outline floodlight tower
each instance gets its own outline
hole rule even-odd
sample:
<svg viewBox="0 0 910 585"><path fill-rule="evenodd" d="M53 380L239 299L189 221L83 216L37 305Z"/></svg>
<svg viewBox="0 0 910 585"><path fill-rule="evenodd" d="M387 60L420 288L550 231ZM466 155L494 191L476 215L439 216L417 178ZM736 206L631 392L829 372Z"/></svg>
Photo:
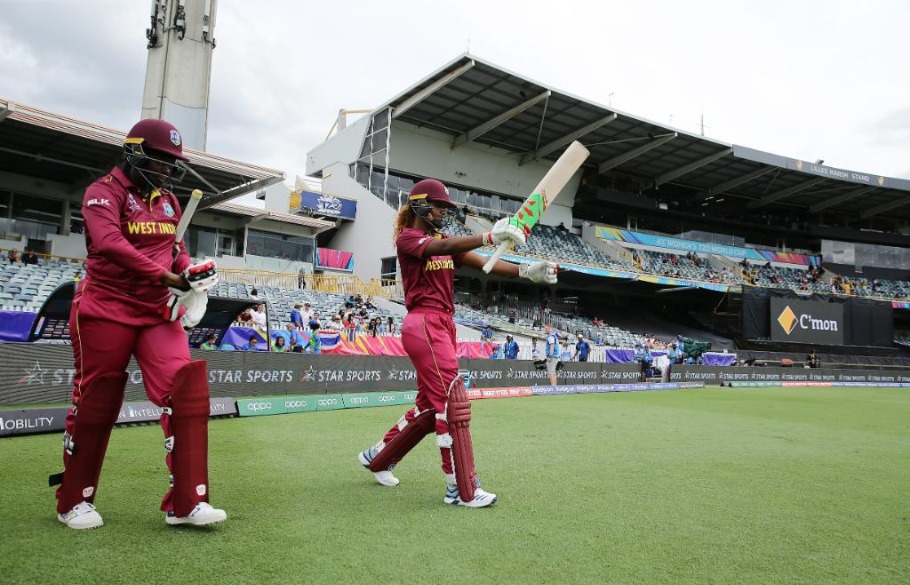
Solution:
<svg viewBox="0 0 910 585"><path fill-rule="evenodd" d="M212 57L215 46L214 32L216 0L151 0L151 27L145 31L148 42L148 58L141 117L165 119L175 125L183 136L184 146L205 151Z"/></svg>

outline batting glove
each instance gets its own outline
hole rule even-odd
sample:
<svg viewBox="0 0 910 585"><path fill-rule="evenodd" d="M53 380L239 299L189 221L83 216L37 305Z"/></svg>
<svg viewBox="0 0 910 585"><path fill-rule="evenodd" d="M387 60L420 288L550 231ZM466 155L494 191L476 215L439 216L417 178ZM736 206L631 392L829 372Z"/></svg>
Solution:
<svg viewBox="0 0 910 585"><path fill-rule="evenodd" d="M540 261L530 264L519 264L519 276L530 280L535 283L542 284L555 284L557 280L558 265L554 263L546 261Z"/></svg>
<svg viewBox="0 0 910 585"><path fill-rule="evenodd" d="M192 265L183 271L182 275L187 281L194 292L206 292L217 285L219 281L216 264L213 260L208 260Z"/></svg>
<svg viewBox="0 0 910 585"><path fill-rule="evenodd" d="M189 330L196 326L201 320L205 314L207 307L208 294L204 291L196 291L192 289L187 291L169 287L171 294L167 302L164 314L165 320L172 321L179 319L184 329Z"/></svg>
<svg viewBox="0 0 910 585"><path fill-rule="evenodd" d="M522 229L517 226L512 224L509 217L504 217L495 223L491 231L483 234L483 240L485 245L498 245L505 241L513 244L522 245L526 244L526 238Z"/></svg>

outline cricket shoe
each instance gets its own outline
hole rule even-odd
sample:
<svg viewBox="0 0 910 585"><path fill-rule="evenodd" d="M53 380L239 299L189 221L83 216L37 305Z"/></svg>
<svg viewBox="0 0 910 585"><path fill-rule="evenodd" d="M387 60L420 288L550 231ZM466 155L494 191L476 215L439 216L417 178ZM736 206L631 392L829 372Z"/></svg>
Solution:
<svg viewBox="0 0 910 585"><path fill-rule="evenodd" d="M72 510L65 514L58 514L58 520L66 525L70 528L78 530L95 528L103 526L103 520L100 514L96 510L94 504L83 501L75 506Z"/></svg>
<svg viewBox="0 0 910 585"><path fill-rule="evenodd" d="M446 494L443 500L445 504L463 506L473 508L479 508L491 506L497 501L497 496L482 489L479 486L475 488L474 497L471 501L463 501L460 496L457 484L447 484Z"/></svg>
<svg viewBox="0 0 910 585"><path fill-rule="evenodd" d="M378 483L385 486L392 487L398 486L400 482L392 473L393 466L386 470L377 472L373 472L374 477ZM369 470L370 464L378 453L377 447L371 447L366 450L358 453L358 460L363 466Z"/></svg>
<svg viewBox="0 0 910 585"><path fill-rule="evenodd" d="M196 526L202 526L214 524L222 522L227 519L227 515L224 510L218 509L205 502L200 502L186 517L177 517L173 511L167 512L165 520L168 525L182 525L186 524Z"/></svg>

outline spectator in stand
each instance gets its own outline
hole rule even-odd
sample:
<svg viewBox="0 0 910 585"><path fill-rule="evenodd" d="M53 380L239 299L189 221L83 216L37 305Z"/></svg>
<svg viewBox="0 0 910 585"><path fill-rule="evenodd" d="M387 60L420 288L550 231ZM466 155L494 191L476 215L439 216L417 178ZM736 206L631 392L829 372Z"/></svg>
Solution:
<svg viewBox="0 0 910 585"><path fill-rule="evenodd" d="M374 337L378 335L379 324L379 320L376 318L371 318L367 326L367 332L369 336Z"/></svg>
<svg viewBox="0 0 910 585"><path fill-rule="evenodd" d="M29 247L25 247L24 252L21 258L21 262L26 265L37 265L39 261L38 257Z"/></svg>
<svg viewBox="0 0 910 585"><path fill-rule="evenodd" d="M387 327L386 325L387 332L386 330L387 335L394 336L396 333L396 329L394 319L394 317L390 316L387 319Z"/></svg>
<svg viewBox="0 0 910 585"><path fill-rule="evenodd" d="M252 307L248 307L237 317L237 324L243 326L252 326Z"/></svg>
<svg viewBox="0 0 910 585"><path fill-rule="evenodd" d="M575 351L573 359L576 359L580 362L587 362L591 348L589 343L580 332L577 337L578 341L575 345Z"/></svg>
<svg viewBox="0 0 910 585"><path fill-rule="evenodd" d="M489 355L489 359L503 359L503 355L501 351L501 346L498 344L494 344Z"/></svg>
<svg viewBox="0 0 910 585"><path fill-rule="evenodd" d="M341 321L341 315L336 314L332 316L332 319L324 325L324 329L326 330L339 332L343 329L343 325Z"/></svg>
<svg viewBox="0 0 910 585"><path fill-rule="evenodd" d="M564 363L573 361L573 356L572 352L569 347L568 338L562 340L561 344L560 353L560 361Z"/></svg>
<svg viewBox="0 0 910 585"><path fill-rule="evenodd" d="M481 341L486 342L491 342L493 338L494 333L491 325L487 325L482 331L481 336Z"/></svg>
<svg viewBox="0 0 910 585"><path fill-rule="evenodd" d="M298 275L298 288L303 291L306 287L306 282L305 278L306 274L304 268L300 268Z"/></svg>
<svg viewBox="0 0 910 585"><path fill-rule="evenodd" d="M376 310L376 307L373 302L373 295L369 295L364 303L364 307L368 310Z"/></svg>
<svg viewBox="0 0 910 585"><path fill-rule="evenodd" d="M217 334L213 334L209 335L207 339L200 345L200 349L205 350L218 350L217 339Z"/></svg>
<svg viewBox="0 0 910 585"><path fill-rule="evenodd" d="M258 351L259 345L258 343L259 339L259 335L256 333L254 333L249 336L248 343L241 346L239 349L243 351Z"/></svg>
<svg viewBox="0 0 910 585"><path fill-rule="evenodd" d="M18 250L14 249L10 249L8 253L8 261L12 264L21 261Z"/></svg>
<svg viewBox="0 0 910 585"><path fill-rule="evenodd" d="M356 340L357 325L353 314L348 314L347 319L344 321L343 325L348 341L353 342Z"/></svg>
<svg viewBox="0 0 910 585"><path fill-rule="evenodd" d="M669 348L667 352L667 356L670 364L678 364L682 363L682 353L678 350L676 342L671 342Z"/></svg>
<svg viewBox="0 0 910 585"><path fill-rule="evenodd" d="M305 348L305 353L312 353L317 354L321 353L321 340L318 332L314 329Z"/></svg>
<svg viewBox="0 0 910 585"><path fill-rule="evenodd" d="M275 337L272 346L272 351L277 352L287 352L287 347L285 337L281 335L277 335L279 336Z"/></svg>
<svg viewBox="0 0 910 585"><path fill-rule="evenodd" d="M258 289L254 287L250 292L250 298L254 300L259 300L260 298L258 293Z"/></svg>
<svg viewBox="0 0 910 585"><path fill-rule="evenodd" d="M304 341L301 332L292 324L287 324L286 327L287 333L283 336L287 338L286 344L288 351L301 353L303 350Z"/></svg>
<svg viewBox="0 0 910 585"><path fill-rule="evenodd" d="M301 330L304 328L304 324L303 317L300 311L302 306L298 301L294 306L290 314L290 318L291 324L295 329Z"/></svg>
<svg viewBox="0 0 910 585"><path fill-rule="evenodd" d="M536 362L542 360L544 357L541 350L540 346L538 344L538 340L536 337L531 339L531 359Z"/></svg>
<svg viewBox="0 0 910 585"><path fill-rule="evenodd" d="M519 351L519 347L518 343L514 340L512 335L507 335L505 343L503 349L505 359L513 360L517 359Z"/></svg>
<svg viewBox="0 0 910 585"><path fill-rule="evenodd" d="M251 313L251 319L254 327L260 331L266 331L267 325L267 319L265 311L265 304L261 304L256 307L256 310Z"/></svg>
<svg viewBox="0 0 910 585"><path fill-rule="evenodd" d="M309 302L305 302L303 307L303 311L301 312L301 316L302 320L305 325L309 323L313 316L314 312Z"/></svg>

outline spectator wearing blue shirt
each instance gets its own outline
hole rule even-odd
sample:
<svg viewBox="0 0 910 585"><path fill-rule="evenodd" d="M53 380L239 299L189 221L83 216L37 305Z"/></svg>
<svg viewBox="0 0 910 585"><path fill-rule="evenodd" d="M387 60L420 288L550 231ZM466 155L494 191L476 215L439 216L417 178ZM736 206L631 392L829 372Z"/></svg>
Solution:
<svg viewBox="0 0 910 585"><path fill-rule="evenodd" d="M258 351L258 334L252 334L249 338L249 342L239 348L243 351Z"/></svg>
<svg viewBox="0 0 910 585"><path fill-rule="evenodd" d="M553 387L557 385L557 365L559 364L560 348L558 331L552 325L548 324L544 326L547 334L545 346L546 367L550 383Z"/></svg>
<svg viewBox="0 0 910 585"><path fill-rule="evenodd" d="M300 309L302 306L300 303L296 303L290 314L290 321L294 328L301 330L304 328L304 324Z"/></svg>
<svg viewBox="0 0 910 585"><path fill-rule="evenodd" d="M492 341L494 333L491 325L487 325L483 330L481 334L481 341L488 342Z"/></svg>
<svg viewBox="0 0 910 585"><path fill-rule="evenodd" d="M286 351L297 352L302 352L304 343L301 335L293 323L286 324L286 331L277 334L285 338Z"/></svg>
<svg viewBox="0 0 910 585"><path fill-rule="evenodd" d="M515 341L511 335L507 335L506 339L506 343L504 345L504 351L505 359L515 360L518 357L519 349L518 343Z"/></svg>
<svg viewBox="0 0 910 585"><path fill-rule="evenodd" d="M580 362L587 362L591 347L588 341L584 339L583 334L578 334L578 340L575 346L575 350L574 359Z"/></svg>
<svg viewBox="0 0 910 585"><path fill-rule="evenodd" d="M635 359L640 365L640 374L639 378L641 382L646 381L648 371L652 363L653 359L648 348L641 343L637 343L634 353Z"/></svg>
<svg viewBox="0 0 910 585"><path fill-rule="evenodd" d="M670 347L667 354L670 364L678 364L682 362L682 354L679 350L676 342L671 342Z"/></svg>

